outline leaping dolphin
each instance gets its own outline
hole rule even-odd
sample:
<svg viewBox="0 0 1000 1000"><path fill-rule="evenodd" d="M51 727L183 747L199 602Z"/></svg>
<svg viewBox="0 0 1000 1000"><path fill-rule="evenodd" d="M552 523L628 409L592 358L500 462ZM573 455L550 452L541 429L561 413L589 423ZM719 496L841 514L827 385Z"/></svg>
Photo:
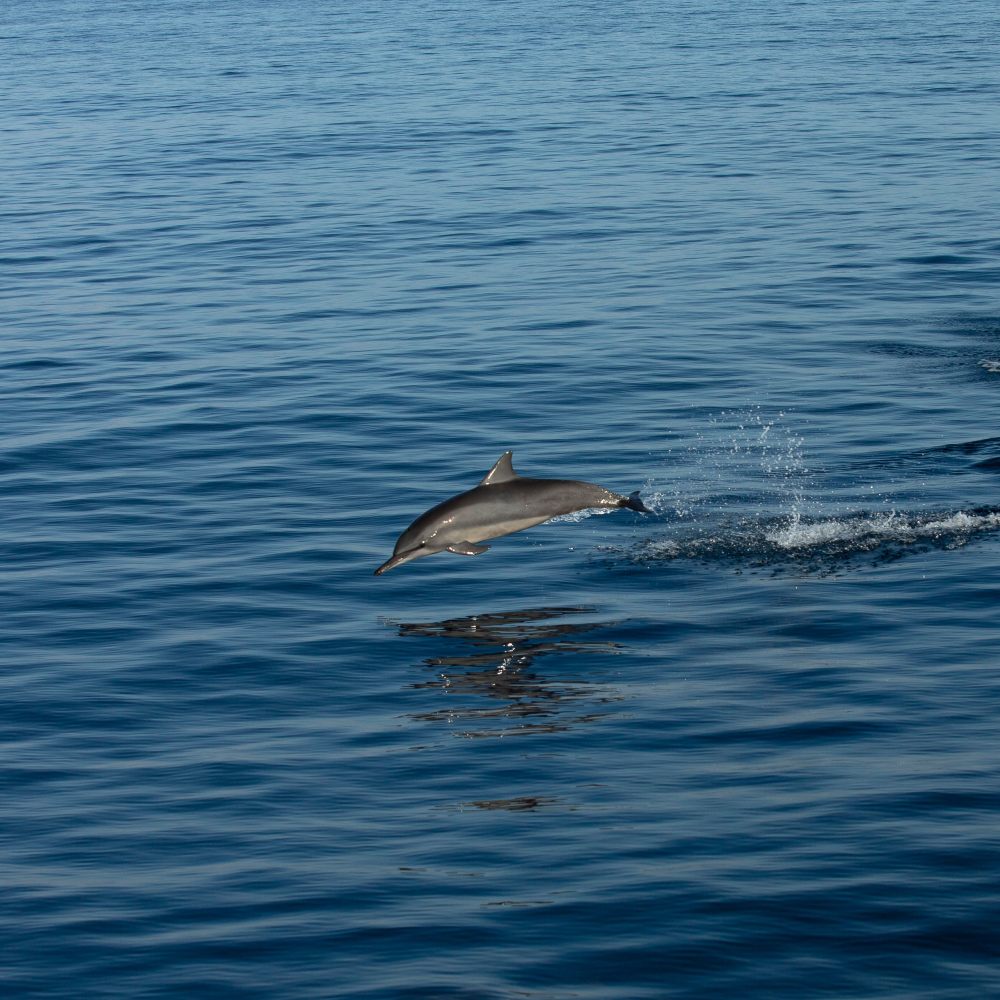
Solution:
<svg viewBox="0 0 1000 1000"><path fill-rule="evenodd" d="M471 557L487 551L489 547L477 543L535 526L557 516L592 508L625 508L648 513L637 491L626 497L594 484L572 480L530 478L520 476L512 469L512 451L506 451L476 487L439 504L418 517L399 537L392 556L374 572L379 575L406 562L446 550Z"/></svg>

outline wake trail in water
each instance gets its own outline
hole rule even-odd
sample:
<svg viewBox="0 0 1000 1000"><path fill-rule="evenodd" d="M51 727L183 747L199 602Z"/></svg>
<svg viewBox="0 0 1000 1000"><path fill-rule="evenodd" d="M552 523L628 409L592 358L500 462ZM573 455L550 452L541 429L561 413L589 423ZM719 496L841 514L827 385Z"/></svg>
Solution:
<svg viewBox="0 0 1000 1000"><path fill-rule="evenodd" d="M626 554L635 563L650 564L688 560L745 568L800 571L805 573L832 574L861 563L880 564L921 552L960 548L975 540L1000 531L1000 508L977 507L967 510L913 513L898 512L862 512L822 518L804 518L797 513L779 518L747 518L725 522L707 529L688 527L676 536L647 539Z"/></svg>

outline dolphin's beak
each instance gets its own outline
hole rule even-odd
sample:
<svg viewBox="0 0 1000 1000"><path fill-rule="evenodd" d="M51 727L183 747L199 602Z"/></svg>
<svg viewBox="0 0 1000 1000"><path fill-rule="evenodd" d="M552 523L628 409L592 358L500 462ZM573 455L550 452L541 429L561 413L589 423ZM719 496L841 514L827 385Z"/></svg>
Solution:
<svg viewBox="0 0 1000 1000"><path fill-rule="evenodd" d="M417 556L419 550L409 550L402 553L395 554L391 557L374 571L374 575L378 576L405 562Z"/></svg>

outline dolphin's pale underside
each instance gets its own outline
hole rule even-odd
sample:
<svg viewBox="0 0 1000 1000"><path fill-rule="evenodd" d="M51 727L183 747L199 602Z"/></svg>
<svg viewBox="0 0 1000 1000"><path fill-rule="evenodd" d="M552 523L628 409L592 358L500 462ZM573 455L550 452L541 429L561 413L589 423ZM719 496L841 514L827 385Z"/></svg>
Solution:
<svg viewBox="0 0 1000 1000"><path fill-rule="evenodd" d="M528 478L520 476L512 469L512 451L506 451L476 487L439 504L418 517L399 537L392 556L374 572L379 575L406 562L443 551L472 556L485 552L490 547L478 543L531 527L558 516L590 508L625 508L648 513L636 491L627 497L594 484L572 480Z"/></svg>

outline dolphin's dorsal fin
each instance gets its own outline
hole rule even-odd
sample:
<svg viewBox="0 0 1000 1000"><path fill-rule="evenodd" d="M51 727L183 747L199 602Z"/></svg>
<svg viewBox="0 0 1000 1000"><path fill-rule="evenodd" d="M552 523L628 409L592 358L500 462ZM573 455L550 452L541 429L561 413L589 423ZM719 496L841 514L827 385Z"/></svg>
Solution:
<svg viewBox="0 0 1000 1000"><path fill-rule="evenodd" d="M479 485L491 485L510 481L518 478L517 474L512 467L512 451L509 450L504 453L481 481Z"/></svg>

